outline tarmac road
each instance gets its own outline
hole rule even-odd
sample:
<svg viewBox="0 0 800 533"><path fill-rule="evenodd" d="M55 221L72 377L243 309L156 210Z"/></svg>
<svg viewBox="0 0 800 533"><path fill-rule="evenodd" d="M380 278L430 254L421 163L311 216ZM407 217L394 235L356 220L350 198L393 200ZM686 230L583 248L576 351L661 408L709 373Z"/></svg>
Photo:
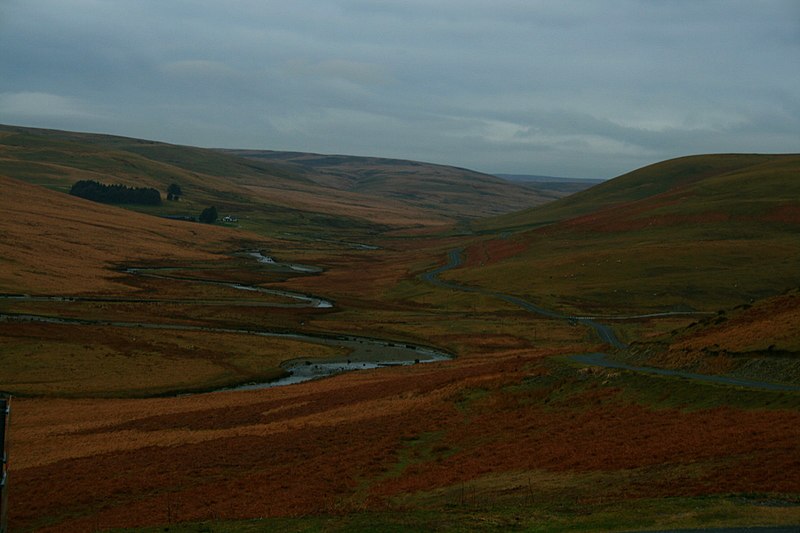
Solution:
<svg viewBox="0 0 800 533"><path fill-rule="evenodd" d="M597 322L594 318L568 315L544 308L519 297L482 288L441 280L438 275L463 265L463 249L455 249L448 252L448 262L442 266L422 274L421 279L433 285L459 291L488 295L515 305L529 312L549 318L567 321L573 324L581 324L592 328L603 342L619 350L627 348L626 344L619 339L611 327ZM608 353L592 353L569 356L571 360L587 365L619 369L651 374L682 378L719 384L775 391L800 391L800 386L774 383L713 375L700 374L650 367L634 366L608 359ZM674 312L643 315L647 317L662 316L675 316Z"/></svg>

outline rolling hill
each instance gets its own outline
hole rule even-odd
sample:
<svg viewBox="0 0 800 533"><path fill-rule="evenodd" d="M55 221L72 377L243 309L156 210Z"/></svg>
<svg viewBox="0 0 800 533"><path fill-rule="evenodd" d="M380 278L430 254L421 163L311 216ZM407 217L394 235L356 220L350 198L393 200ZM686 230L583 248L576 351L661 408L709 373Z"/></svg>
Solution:
<svg viewBox="0 0 800 533"><path fill-rule="evenodd" d="M716 209L721 213L741 213L747 203L759 202L765 210L785 202L790 205L800 187L800 180L797 176L800 155L722 154L691 156L656 163L604 182L546 206L532 208L477 222L474 226L478 229L504 231L530 228L555 222L561 222L586 215L592 218L577 223L595 226L599 223L641 220L660 213L659 209L667 204L675 206L673 212L711 213Z"/></svg>
<svg viewBox="0 0 800 533"><path fill-rule="evenodd" d="M327 236L333 229L337 238L358 237L388 230L447 226L468 218L506 212L548 200L534 191L493 177L450 167L402 161L344 158L348 165L338 165L335 178L328 172L312 172L307 167L224 151L196 148L122 137L5 126L0 126L0 174L62 191L67 191L73 182L83 179L141 187L154 187L164 192L170 183L179 183L184 193L180 202L167 202L156 208L136 207L139 211L159 215L195 216L208 205L215 205L221 214L235 217L242 228L272 234L297 231L316 236ZM307 159L318 156L296 156ZM370 172L378 172L368 179Z"/></svg>
<svg viewBox="0 0 800 533"><path fill-rule="evenodd" d="M111 206L88 201L0 175L0 209L4 213L0 220L0 292L11 293L77 294L113 288L118 291L129 292L131 287L114 283L119 274L115 270L121 263L154 261L168 258L178 261L221 260L221 253L242 246L243 241L256 242L264 240L256 235L203 224L194 224L157 218Z"/></svg>
<svg viewBox="0 0 800 533"><path fill-rule="evenodd" d="M419 208L435 210L457 219L492 216L542 204L565 194L553 194L547 187L535 188L521 186L493 176L461 168L414 161L383 158L251 150L225 150L225 152L257 161L271 163L326 187L399 201Z"/></svg>
<svg viewBox="0 0 800 533"><path fill-rule="evenodd" d="M800 236L800 155L729 154L686 157L651 165L544 206L473 223L473 228L484 237L467 250L468 266L452 276L464 281L526 295L550 304L580 312L602 314L678 310L716 310L745 303L800 285Z"/></svg>

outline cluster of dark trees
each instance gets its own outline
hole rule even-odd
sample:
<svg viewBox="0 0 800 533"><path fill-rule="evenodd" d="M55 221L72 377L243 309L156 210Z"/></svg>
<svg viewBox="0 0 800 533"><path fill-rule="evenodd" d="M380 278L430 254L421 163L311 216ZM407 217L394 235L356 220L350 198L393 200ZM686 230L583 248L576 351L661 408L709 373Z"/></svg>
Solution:
<svg viewBox="0 0 800 533"><path fill-rule="evenodd" d="M178 201L182 195L182 190L179 184L171 183L167 190L167 200L172 201Z"/></svg>
<svg viewBox="0 0 800 533"><path fill-rule="evenodd" d="M121 204L161 205L161 194L156 188L135 188L119 184L109 185L103 184L93 180L82 180L75 183L70 190L69 194L101 203Z"/></svg>
<svg viewBox="0 0 800 533"><path fill-rule="evenodd" d="M203 223L207 223L212 224L217 220L218 216L218 212L216 207L212 206L207 208L202 211L199 217L199 221Z"/></svg>
<svg viewBox="0 0 800 533"><path fill-rule="evenodd" d="M135 188L119 184L109 185L103 184L93 180L82 180L74 183L69 194L101 203L119 204L161 205L161 194L156 188ZM213 224L218 218L217 208L212 206L203 210L198 218L187 216L168 217L186 220L198 220L204 223ZM167 189L167 199L171 201L178 201L182 195L181 187L173 182Z"/></svg>

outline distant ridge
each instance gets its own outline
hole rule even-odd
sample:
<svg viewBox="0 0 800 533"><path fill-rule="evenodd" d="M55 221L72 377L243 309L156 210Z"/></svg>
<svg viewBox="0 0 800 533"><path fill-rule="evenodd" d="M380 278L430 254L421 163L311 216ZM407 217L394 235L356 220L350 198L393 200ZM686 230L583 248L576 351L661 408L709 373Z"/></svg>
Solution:
<svg viewBox="0 0 800 533"><path fill-rule="evenodd" d="M542 175L516 174L494 173L495 176L512 181L531 182L573 182L597 184L607 180L596 178L579 178L561 177Z"/></svg>
<svg viewBox="0 0 800 533"><path fill-rule="evenodd" d="M345 191L367 194L427 207L433 206L454 216L472 218L510 212L530 206L540 205L569 193L554 192L550 186L532 187L527 184L509 181L496 176L458 167L426 162L379 157L263 150L222 150L224 153L277 166L323 186Z"/></svg>
<svg viewBox="0 0 800 533"><path fill-rule="evenodd" d="M512 182L521 184L525 186L534 188L542 192L546 191L559 197L565 196L579 192L599 184L606 180L591 178L575 178L559 177L539 175L505 174L494 174L494 175Z"/></svg>

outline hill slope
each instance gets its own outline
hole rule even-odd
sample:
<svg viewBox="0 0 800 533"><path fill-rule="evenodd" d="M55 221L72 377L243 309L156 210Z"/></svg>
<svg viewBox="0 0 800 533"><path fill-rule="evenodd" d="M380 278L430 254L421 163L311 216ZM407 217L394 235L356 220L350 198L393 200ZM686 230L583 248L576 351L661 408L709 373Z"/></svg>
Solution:
<svg viewBox="0 0 800 533"><path fill-rule="evenodd" d="M460 280L523 294L578 311L603 313L618 311L700 309L713 311L777 293L800 284L800 234L800 155L713 155L682 158L646 167L540 208L475 222L474 227L486 235L468 251L468 267L456 274Z"/></svg>
<svg viewBox="0 0 800 533"><path fill-rule="evenodd" d="M494 176L460 168L421 162L373 157L360 157L344 155L326 155L305 153L250 150L225 150L225 153L233 154L257 161L278 165L296 174L326 187L400 201L419 208L436 210L455 218L472 218L497 215L544 203L558 197L544 188L540 190L512 183Z"/></svg>
<svg viewBox="0 0 800 533"><path fill-rule="evenodd" d="M167 258L182 261L212 260L221 258L216 252L235 250L237 240L259 238L254 235L213 226L161 219L69 196L0 175L0 209L4 213L0 220L0 292L15 293L73 294L107 288L116 275L113 269L121 263L129 261L145 262ZM115 290L128 291L130 287L115 284Z"/></svg>
<svg viewBox="0 0 800 533"><path fill-rule="evenodd" d="M696 372L731 375L735 377L757 378L766 381L796 383L800 380L800 289L792 289L780 295L766 298L728 310L723 311L690 324L634 344L629 358L647 365L684 369Z"/></svg>
<svg viewBox="0 0 800 533"><path fill-rule="evenodd" d="M233 215L241 227L264 233L299 231L320 237L335 227L337 238L362 236L389 229L445 226L465 218L504 212L546 201L534 192L492 177L448 167L397 161L382 161L379 180L365 180L361 166L339 168L336 180L324 178L299 166L243 157L234 153L112 136L0 126L0 174L65 191L76 181L84 179L142 187L154 187L164 192L170 183L180 184L184 194L180 202L168 202L157 208L135 208L148 213L162 215L196 215L206 206L215 205L222 215ZM342 186L343 181L361 184L356 187ZM411 176L405 174L405 168L417 169Z"/></svg>
<svg viewBox="0 0 800 533"><path fill-rule="evenodd" d="M742 204L750 199L759 202L781 202L792 198L791 193L800 190L800 179L796 178L800 159L800 155L721 154L683 157L654 164L625 174L553 203L477 222L474 227L483 230L500 230L523 229L591 214L605 220L630 218L636 212L635 218L640 218L661 203L669 202L677 205L676 211L709 212L715 207L732 208L740 213Z"/></svg>

